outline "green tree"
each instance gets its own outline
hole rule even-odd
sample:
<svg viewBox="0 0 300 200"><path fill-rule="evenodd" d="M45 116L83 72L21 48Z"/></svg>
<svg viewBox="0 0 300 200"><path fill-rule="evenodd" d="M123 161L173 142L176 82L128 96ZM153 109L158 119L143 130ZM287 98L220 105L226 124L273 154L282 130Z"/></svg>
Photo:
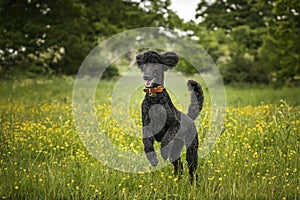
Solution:
<svg viewBox="0 0 300 200"><path fill-rule="evenodd" d="M238 26L245 25L249 26L250 28L265 27L266 25L264 21L264 16L268 13L265 7L256 7L256 1L250 0L225 0L227 1L221 0L216 0L212 2L208 1L202 1L198 4L196 17L199 18L201 17L203 19L203 23L207 28L212 30L220 28L229 31L233 28Z"/></svg>
<svg viewBox="0 0 300 200"><path fill-rule="evenodd" d="M23 73L46 73L51 72L57 73L72 74L76 73L81 63L87 54L100 42L106 38L125 30L135 28L147 26L162 26L171 28L181 21L176 14L169 9L170 0L157 0L153 1L147 0L136 1L124 0L103 0L99 1L87 0L30 0L26 1L8 0L2 0L0 3L0 71L3 76L13 71L19 71Z"/></svg>
<svg viewBox="0 0 300 200"><path fill-rule="evenodd" d="M1 37L0 41L1 57L1 67L4 74L11 69L16 69L25 72L41 73L49 71L53 71L57 73L65 73L70 74L76 72L76 67L79 66L85 55L93 45L93 35L89 34L91 30L88 25L88 21L83 14L82 5L79 0L65 0L49 1L51 0L19 1L8 0L1 3L0 20L1 25L0 31ZM13 12L17 14L12 17Z"/></svg>
<svg viewBox="0 0 300 200"><path fill-rule="evenodd" d="M290 84L295 84L300 74L300 37L299 39L300 31L300 6L299 1L295 0L275 0L277 1L272 1L271 5L273 6L272 13L272 17L268 18L268 34L264 36L264 43L261 49L260 54L260 58L263 65L267 68L272 70L273 79L279 86L285 83ZM260 6L266 6L266 4L271 4L262 1Z"/></svg>
<svg viewBox="0 0 300 200"><path fill-rule="evenodd" d="M222 40L218 39L213 39L214 43L208 44L209 48L213 47L213 56L219 65L225 82L245 82L252 83L256 82L261 83L268 83L270 79L269 71L260 64L259 54L259 50L263 43L262 35L266 34L267 24L265 19L270 16L270 6L260 7L256 1L248 0L237 1L233 0L229 0L225 1L221 0L217 0L213 2L203 1L198 5L197 12L197 17L201 17L204 21L199 25L215 32L222 32L228 35L224 37L220 34L211 34L215 37L220 38L226 38ZM223 46L221 51L220 52L221 46Z"/></svg>
<svg viewBox="0 0 300 200"><path fill-rule="evenodd" d="M252 29L248 26L240 26L233 29L230 35L232 38L232 42L229 47L230 51L229 58L222 66L221 64L221 70L223 77L225 83L239 82L254 83L259 83L268 84L270 80L270 74L267 68L261 67L260 62L258 58L258 49L261 45L260 33L265 30L257 29Z"/></svg>

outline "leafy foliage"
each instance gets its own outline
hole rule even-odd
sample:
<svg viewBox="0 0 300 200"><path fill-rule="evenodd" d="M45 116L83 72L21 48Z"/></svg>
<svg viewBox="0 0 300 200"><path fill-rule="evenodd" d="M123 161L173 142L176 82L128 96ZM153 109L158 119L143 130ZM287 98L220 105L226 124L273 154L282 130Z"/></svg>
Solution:
<svg viewBox="0 0 300 200"><path fill-rule="evenodd" d="M196 38L200 45L204 47L212 58L218 65L226 83L243 82L282 85L297 85L300 81L300 5L297 0L281 0L263 1L243 0L239 1L231 0L199 1L196 16L203 21L198 24L193 21L185 22L170 8L171 0L103 0L99 1L85 0L30 0L24 1L0 0L0 77L14 77L24 75L33 77L37 74L75 74L85 57L98 43L111 36L128 29L143 27L163 27L183 32L186 36ZM186 74L198 73L190 63L183 58L176 69ZM110 78L118 74L116 66L111 66L105 77ZM130 41L117 41L125 44ZM201 70L206 72L205 65ZM158 38L157 43L161 43Z"/></svg>
<svg viewBox="0 0 300 200"><path fill-rule="evenodd" d="M276 1L272 10L274 17L269 19L269 25L267 34L263 37L264 43L261 49L260 57L263 61L264 68L273 69L273 77L278 84L283 84L287 82L288 84L292 84L296 82L296 76L300 76L300 41L299 37L300 33L300 5L298 1L289 1L284 0L280 1Z"/></svg>
<svg viewBox="0 0 300 200"><path fill-rule="evenodd" d="M203 42L202 44L207 46L208 51L213 55L218 62L225 82L229 83L236 82L259 83L274 83L278 85L287 84L296 84L300 74L299 57L299 43L300 41L298 36L300 32L299 25L300 20L299 15L300 6L298 1L283 1L279 0L271 1L258 1L247 0L237 1L229 0L225 1L221 0L217 0L213 2L203 1L198 5L197 16L203 19L201 25L214 32L215 37L221 36L216 32L223 32L230 39L224 44L228 47L226 52L215 54L216 50L211 50L212 46L220 50L222 44L215 38L212 43Z"/></svg>
<svg viewBox="0 0 300 200"><path fill-rule="evenodd" d="M250 0L242 0L238 1L234 0L226 0L228 1L221 0L217 0L212 3L208 1L202 1L198 4L197 13L196 17L203 17L206 27L210 29L216 29L221 28L229 31L233 29L232 28L243 25L247 25L252 28L262 27L265 26L263 19L263 15L266 13L263 13L264 9L263 8L257 9L255 7L254 1Z"/></svg>
<svg viewBox="0 0 300 200"><path fill-rule="evenodd" d="M178 22L179 18L172 12L168 8L170 1L141 1L141 2L117 0L88 1L80 0L59 0L55 1L47 0L33 0L23 1L6 0L0 2L0 68L2 76L12 75L25 72L31 74L41 73L72 74L76 73L85 56L102 40L123 30L145 26L161 26L172 27L169 22L173 19ZM19 13L13 17L12 13Z"/></svg>

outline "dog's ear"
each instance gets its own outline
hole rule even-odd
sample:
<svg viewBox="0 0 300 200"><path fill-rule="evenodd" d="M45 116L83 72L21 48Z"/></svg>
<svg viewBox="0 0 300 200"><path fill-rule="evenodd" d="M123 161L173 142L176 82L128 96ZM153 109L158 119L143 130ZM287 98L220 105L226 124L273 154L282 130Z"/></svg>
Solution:
<svg viewBox="0 0 300 200"><path fill-rule="evenodd" d="M171 68L175 67L179 60L179 58L175 52L165 52L160 54L162 59L162 64L166 66L164 69L165 70L167 70Z"/></svg>
<svg viewBox="0 0 300 200"><path fill-rule="evenodd" d="M143 60L143 53L136 55L136 65L137 65L139 69L141 69L143 62L142 64Z"/></svg>

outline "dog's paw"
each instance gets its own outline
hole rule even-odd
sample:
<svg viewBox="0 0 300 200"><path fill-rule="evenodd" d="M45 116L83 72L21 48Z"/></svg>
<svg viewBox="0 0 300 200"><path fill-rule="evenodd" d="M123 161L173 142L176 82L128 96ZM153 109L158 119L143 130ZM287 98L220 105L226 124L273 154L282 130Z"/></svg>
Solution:
<svg viewBox="0 0 300 200"><path fill-rule="evenodd" d="M156 153L154 152L149 152L146 154L147 158L153 167L156 167L158 165L158 161L156 155Z"/></svg>
<svg viewBox="0 0 300 200"><path fill-rule="evenodd" d="M161 155L164 160L167 160L169 156L169 154L170 148L166 146L160 149Z"/></svg>
<svg viewBox="0 0 300 200"><path fill-rule="evenodd" d="M155 159L150 160L151 165L154 167L156 167L158 165L158 161L155 157Z"/></svg>

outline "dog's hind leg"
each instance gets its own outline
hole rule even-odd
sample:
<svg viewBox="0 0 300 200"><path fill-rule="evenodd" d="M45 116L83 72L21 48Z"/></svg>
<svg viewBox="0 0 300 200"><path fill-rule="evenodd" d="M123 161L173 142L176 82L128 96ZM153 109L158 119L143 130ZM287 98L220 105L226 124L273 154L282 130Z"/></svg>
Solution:
<svg viewBox="0 0 300 200"><path fill-rule="evenodd" d="M194 179L194 174L197 168L198 162L198 155L197 151L198 147L198 136L197 133L193 141L190 145L191 146L187 147L186 159L188 163L189 172L190 178L190 183L193 183ZM197 175L196 178L197 180Z"/></svg>
<svg viewBox="0 0 300 200"><path fill-rule="evenodd" d="M174 172L175 176L181 177L182 175L183 169L183 165L179 157L178 159L172 162L172 164L174 167Z"/></svg>
<svg viewBox="0 0 300 200"><path fill-rule="evenodd" d="M184 145L184 142L182 140L175 137L171 143L170 144L171 146L169 157L170 162L172 163L181 157L180 156L180 155Z"/></svg>
<svg viewBox="0 0 300 200"><path fill-rule="evenodd" d="M170 153L169 158L170 162L172 163L174 167L174 171L175 175L179 175L178 176L182 175L183 167L183 165L180 159L180 155L184 145L184 143L181 139L175 138L174 138L171 144L172 144Z"/></svg>
<svg viewBox="0 0 300 200"><path fill-rule="evenodd" d="M164 137L162 138L161 145L161 150L160 148L162 158L165 160L166 160L171 157L170 156L172 150L173 142L174 144L174 139L177 133L178 129L179 128L169 128L166 132ZM177 159L178 157L175 159L173 159L173 161Z"/></svg>

